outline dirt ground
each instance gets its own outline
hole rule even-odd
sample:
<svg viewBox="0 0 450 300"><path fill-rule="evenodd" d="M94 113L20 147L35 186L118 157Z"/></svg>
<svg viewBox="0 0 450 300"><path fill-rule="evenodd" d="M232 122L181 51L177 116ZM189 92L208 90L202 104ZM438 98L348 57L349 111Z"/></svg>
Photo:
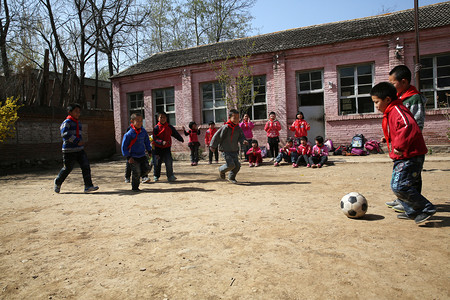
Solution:
<svg viewBox="0 0 450 300"><path fill-rule="evenodd" d="M250 168L244 163L237 178L239 185L218 180L217 164L207 165L203 160L198 167L191 167L187 161L176 161L174 167L178 182L169 183L163 174L160 182L141 185L142 193L131 193L131 185L123 183L124 161L115 161L92 164L93 180L101 187L97 193L84 195L80 170L76 169L64 183L60 195L53 192L53 180L58 170L46 171L0 177L0 299L396 299L450 299L450 202L449 197L450 155L427 155L423 176L423 194L439 207L436 215L421 227L409 220L398 220L395 213L383 203L394 198L389 186L392 164L386 155L372 155L368 157L331 157L335 164L319 169L293 168L285 164L277 168L268 163L258 168ZM351 191L361 192L369 202L368 214L361 220L349 219L340 211L339 202L342 196Z"/></svg>

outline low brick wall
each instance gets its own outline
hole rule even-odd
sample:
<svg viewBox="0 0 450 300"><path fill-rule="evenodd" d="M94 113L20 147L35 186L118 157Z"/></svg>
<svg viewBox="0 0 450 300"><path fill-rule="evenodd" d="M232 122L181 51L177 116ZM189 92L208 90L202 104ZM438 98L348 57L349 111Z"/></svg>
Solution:
<svg viewBox="0 0 450 300"><path fill-rule="evenodd" d="M10 139L4 143L0 143L0 169L5 170L27 164L33 164L37 162L41 164L53 161L62 161L62 155L61 153L62 141L60 134L60 126L63 120L67 117L67 113L65 109L52 107L22 107L19 111L19 119L16 125L16 134L15 138ZM83 125L83 137L86 142L85 149L90 160L96 160L109 157L115 153L114 130L113 111L105 110L84 110L81 115L80 120Z"/></svg>

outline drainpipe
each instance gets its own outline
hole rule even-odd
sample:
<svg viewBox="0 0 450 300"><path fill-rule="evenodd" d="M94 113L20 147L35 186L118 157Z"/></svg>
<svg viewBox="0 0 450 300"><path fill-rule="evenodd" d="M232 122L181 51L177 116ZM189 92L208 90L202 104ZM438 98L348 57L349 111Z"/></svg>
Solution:
<svg viewBox="0 0 450 300"><path fill-rule="evenodd" d="M416 86L420 93L420 71L421 67L420 63L419 44L419 17L418 4L418 0L414 0L415 20L415 69L415 82Z"/></svg>

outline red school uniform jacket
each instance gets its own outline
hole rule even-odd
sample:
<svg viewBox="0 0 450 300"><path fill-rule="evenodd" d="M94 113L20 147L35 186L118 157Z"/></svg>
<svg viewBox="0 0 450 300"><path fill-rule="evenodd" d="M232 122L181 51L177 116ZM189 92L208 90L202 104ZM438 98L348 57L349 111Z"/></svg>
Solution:
<svg viewBox="0 0 450 300"><path fill-rule="evenodd" d="M281 130L281 126L280 122L276 120L274 121L269 120L266 124L264 129L267 133L267 137L278 137L279 135L279 131Z"/></svg>
<svg viewBox="0 0 450 300"><path fill-rule="evenodd" d="M205 143L208 147L209 146L212 138L217 131L218 130L217 128L213 128L213 129L210 128L206 131L205 136Z"/></svg>
<svg viewBox="0 0 450 300"><path fill-rule="evenodd" d="M412 114L407 107L402 104L402 100L399 99L390 103L384 112L383 121L383 131L388 142L389 154L390 158L394 160L405 159L425 154L427 153L427 148L422 134ZM394 154L394 148L404 153L401 156Z"/></svg>
<svg viewBox="0 0 450 300"><path fill-rule="evenodd" d="M295 132L295 137L298 138L303 136L307 136L307 131L310 130L310 125L303 119L296 119L293 123L289 128L290 130Z"/></svg>
<svg viewBox="0 0 450 300"><path fill-rule="evenodd" d="M300 145L297 149L297 153L300 155L311 155L311 146L307 144L308 145L302 146L304 145Z"/></svg>

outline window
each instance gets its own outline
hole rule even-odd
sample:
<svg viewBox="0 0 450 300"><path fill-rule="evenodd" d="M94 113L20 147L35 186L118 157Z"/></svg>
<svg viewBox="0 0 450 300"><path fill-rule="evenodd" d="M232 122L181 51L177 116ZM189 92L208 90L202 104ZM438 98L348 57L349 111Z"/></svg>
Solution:
<svg viewBox="0 0 450 300"><path fill-rule="evenodd" d="M142 115L143 119L145 119L144 108L143 94L142 92L138 92L136 93L132 93L128 94L128 105L129 113L130 117L133 113L138 113Z"/></svg>
<svg viewBox="0 0 450 300"><path fill-rule="evenodd" d="M323 76L323 70L315 70L313 71L301 72L297 74L298 106L323 106L324 104Z"/></svg>
<svg viewBox="0 0 450 300"><path fill-rule="evenodd" d="M420 87L421 91L428 100L426 104L427 109L449 108L450 96L450 54L446 54L437 56L422 58L420 61L422 65L422 69L420 71Z"/></svg>
<svg viewBox="0 0 450 300"><path fill-rule="evenodd" d="M339 107L341 115L351 114L374 113L374 105L370 95L370 91L373 85L373 64L365 64L367 65L362 65L343 67L339 69L339 83L340 93L339 98L340 100Z"/></svg>
<svg viewBox="0 0 450 300"><path fill-rule="evenodd" d="M153 90L153 95L156 115L155 118L155 122L157 122L157 114L164 111L167 115L167 119L168 123L174 126L176 125L175 108L175 100L174 89L172 86L171 88L159 89Z"/></svg>
<svg viewBox="0 0 450 300"><path fill-rule="evenodd" d="M254 100L253 105L249 106L246 112L251 120L262 120L267 118L266 90L266 76L265 75L261 76L253 76L252 92L251 96Z"/></svg>
<svg viewBox="0 0 450 300"><path fill-rule="evenodd" d="M210 83L205 83L201 85L202 99L202 103L203 123L205 124L214 121L215 123L226 122L227 120L227 111L226 102L224 98L225 92L225 87L218 82L212 82Z"/></svg>

